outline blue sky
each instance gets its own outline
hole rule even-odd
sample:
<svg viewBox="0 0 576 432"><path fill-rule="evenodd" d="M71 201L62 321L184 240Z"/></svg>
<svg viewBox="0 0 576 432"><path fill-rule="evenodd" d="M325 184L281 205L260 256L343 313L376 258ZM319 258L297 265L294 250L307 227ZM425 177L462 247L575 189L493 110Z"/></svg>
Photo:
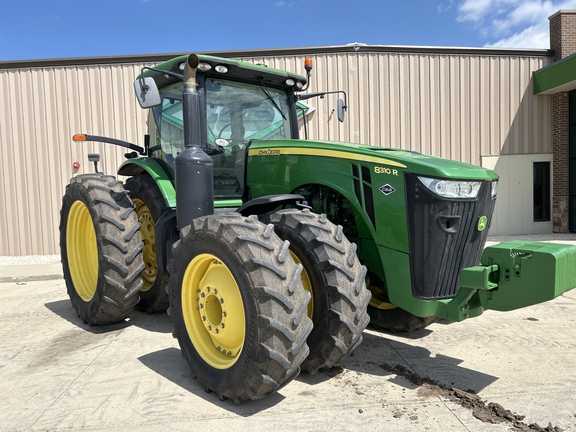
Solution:
<svg viewBox="0 0 576 432"><path fill-rule="evenodd" d="M140 0L5 0L0 8L0 61L34 59L214 51L248 49L340 45L356 42L377 45L461 46L471 47L549 48L548 17L560 9L576 9L576 0L555 1L529 0L420 0L416 1L362 0L256 0L252 1Z"/></svg>

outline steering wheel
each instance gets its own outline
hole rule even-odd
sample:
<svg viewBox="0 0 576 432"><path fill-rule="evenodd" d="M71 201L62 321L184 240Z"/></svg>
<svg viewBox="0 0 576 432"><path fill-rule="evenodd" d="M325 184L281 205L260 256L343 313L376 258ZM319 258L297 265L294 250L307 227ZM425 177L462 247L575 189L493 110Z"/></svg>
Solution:
<svg viewBox="0 0 576 432"><path fill-rule="evenodd" d="M224 130L231 126L231 122L230 122L226 124L221 128L219 133L217 139L220 139Z"/></svg>

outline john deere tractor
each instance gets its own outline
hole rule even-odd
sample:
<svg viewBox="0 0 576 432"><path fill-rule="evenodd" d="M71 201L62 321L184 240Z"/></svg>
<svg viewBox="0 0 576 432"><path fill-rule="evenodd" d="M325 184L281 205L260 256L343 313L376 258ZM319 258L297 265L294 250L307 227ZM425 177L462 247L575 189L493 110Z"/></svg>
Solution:
<svg viewBox="0 0 576 432"><path fill-rule="evenodd" d="M174 325L174 334L193 373L207 390L239 403L249 399L259 399L288 383L303 369L310 373L336 365L362 342L362 332L369 323L395 332L419 329L439 317L458 321L481 314L486 309L509 310L549 300L576 286L576 247L522 242L503 243L483 250L497 194L498 178L494 171L399 149L299 139L299 121L305 121L307 107L303 100L333 92L306 94L312 64L306 60L307 77L237 60L191 54L143 70L133 84L140 106L149 110L149 127L143 146L94 135L74 135L76 141L102 141L131 149L116 174L130 178L124 183L97 170L98 155L91 155L97 173L75 176L67 187L61 211L61 252L65 279L73 307L88 324L109 324L125 319L135 307L148 312L168 310ZM338 116L342 121L346 107L345 99L338 99Z"/></svg>

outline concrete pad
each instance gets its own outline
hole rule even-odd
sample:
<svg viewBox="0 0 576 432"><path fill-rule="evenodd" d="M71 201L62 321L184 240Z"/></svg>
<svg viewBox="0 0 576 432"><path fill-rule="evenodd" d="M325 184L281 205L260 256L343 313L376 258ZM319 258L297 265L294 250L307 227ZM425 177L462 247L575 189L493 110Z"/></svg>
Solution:
<svg viewBox="0 0 576 432"><path fill-rule="evenodd" d="M34 264L26 265L22 264L8 265L0 265L0 283L15 282L22 282L44 280L57 280L63 278L62 265L60 262L52 262L54 263Z"/></svg>
<svg viewBox="0 0 576 432"><path fill-rule="evenodd" d="M251 401L238 406L208 393L193 379L173 337L170 318L165 314L148 315L136 312L125 322L110 326L91 327L82 323L71 307L63 280L0 283L0 406L0 431L74 430L117 431L207 430L352 431L359 430L510 431L510 423L489 424L478 420L471 410L387 370L398 365L445 386L473 390L485 401L498 403L517 414L526 416L525 423L535 422L544 427L550 423L565 430L576 430L576 345L572 336L575 323L576 298L565 295L548 303L508 313L487 312L480 317L459 323L438 322L421 331L406 335L390 335L366 329L363 344L339 367L312 376L303 374L278 392L260 401Z"/></svg>

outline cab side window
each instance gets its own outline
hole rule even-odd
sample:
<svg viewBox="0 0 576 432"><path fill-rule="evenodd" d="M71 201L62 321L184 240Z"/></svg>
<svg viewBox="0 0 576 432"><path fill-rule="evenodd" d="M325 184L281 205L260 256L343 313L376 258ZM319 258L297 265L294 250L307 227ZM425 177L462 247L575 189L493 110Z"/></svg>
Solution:
<svg viewBox="0 0 576 432"><path fill-rule="evenodd" d="M184 148L184 131L183 127L182 94L183 83L179 83L161 90L161 104L154 108L154 116L156 124L156 144L162 148L158 155L172 166L173 160Z"/></svg>

